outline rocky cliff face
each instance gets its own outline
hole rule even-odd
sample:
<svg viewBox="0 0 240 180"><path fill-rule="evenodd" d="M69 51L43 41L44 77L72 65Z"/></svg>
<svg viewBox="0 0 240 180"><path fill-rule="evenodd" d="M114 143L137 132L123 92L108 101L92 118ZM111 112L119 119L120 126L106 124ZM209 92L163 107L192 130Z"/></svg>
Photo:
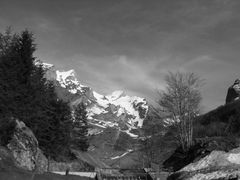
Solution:
<svg viewBox="0 0 240 180"><path fill-rule="evenodd" d="M14 157L16 166L20 167L27 170L34 171L41 173L46 171L47 169L47 160L40 149L38 147L38 142L31 130L21 121L16 120L16 125L14 134L11 140L8 145L7 145L13 156Z"/></svg>
<svg viewBox="0 0 240 180"><path fill-rule="evenodd" d="M231 102L235 100L238 100L240 96L240 80L238 79L236 80L235 80L234 84L228 88L228 90L226 98L226 104Z"/></svg>

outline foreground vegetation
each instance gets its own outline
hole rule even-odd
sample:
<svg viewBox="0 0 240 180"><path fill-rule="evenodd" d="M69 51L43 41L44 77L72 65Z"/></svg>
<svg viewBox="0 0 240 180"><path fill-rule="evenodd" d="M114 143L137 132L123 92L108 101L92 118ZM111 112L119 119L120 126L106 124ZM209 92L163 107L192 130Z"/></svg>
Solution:
<svg viewBox="0 0 240 180"><path fill-rule="evenodd" d="M58 98L55 92L55 85L53 81L48 81L45 77L46 70L43 67L42 63L33 56L36 49L33 34L27 30L22 32L19 34L14 34L8 29L4 34L0 34L0 82L1 86L0 91L0 144L4 146L7 144L13 133L15 125L15 119L18 119L24 122L34 133L39 143L39 146L47 157L59 160L63 157L74 158L70 151L70 147L73 146L85 151L88 146L86 135L87 130L85 107L82 105L76 108L76 113L72 114L72 110L68 104ZM72 131L76 126L80 129L77 134Z"/></svg>
<svg viewBox="0 0 240 180"><path fill-rule="evenodd" d="M159 164L164 169L172 171L176 171L182 168L188 164L198 160L206 156L215 150L230 151L230 150L239 146L240 138L240 101L238 100L233 101L219 107L203 115L197 115L199 108L199 104L201 95L197 88L195 88L195 95L189 96L189 89L184 84L184 74L179 74L169 73L167 81L167 91L161 92L159 100L160 108L153 107L149 109L148 117L144 123L143 131L146 138L141 142L143 146L142 153L149 166L153 163ZM188 101L187 97L191 97L194 99ZM167 117L169 121L167 124Z"/></svg>

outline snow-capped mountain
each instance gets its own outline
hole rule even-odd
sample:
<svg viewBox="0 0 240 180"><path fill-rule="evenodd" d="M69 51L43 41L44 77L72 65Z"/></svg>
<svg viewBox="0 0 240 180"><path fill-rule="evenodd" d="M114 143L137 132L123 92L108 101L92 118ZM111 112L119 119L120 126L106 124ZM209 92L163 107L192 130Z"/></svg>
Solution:
<svg viewBox="0 0 240 180"><path fill-rule="evenodd" d="M89 123L95 127L91 130L93 134L100 133L102 129L109 127L113 127L117 128L121 131L126 133L133 137L137 135L133 133L134 129L141 128L144 120L147 114L148 109L148 105L146 99L135 96L130 96L126 95L123 91L115 91L109 95L102 95L98 93L91 88L83 85L77 80L76 75L74 70L64 71L54 70L54 68L48 64L42 66L51 71L47 73L47 78L54 79L56 83L58 91L59 96L66 100L70 101L72 106L75 106L80 103L84 103L87 107ZM96 128L100 129L96 132Z"/></svg>

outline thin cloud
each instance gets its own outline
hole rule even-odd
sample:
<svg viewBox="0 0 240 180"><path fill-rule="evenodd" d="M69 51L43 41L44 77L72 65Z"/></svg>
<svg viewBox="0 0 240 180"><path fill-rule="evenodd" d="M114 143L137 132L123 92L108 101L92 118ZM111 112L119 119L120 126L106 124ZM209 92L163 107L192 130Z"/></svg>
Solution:
<svg viewBox="0 0 240 180"><path fill-rule="evenodd" d="M90 86L100 93L107 94L116 89L122 89L133 95L140 95L149 99L154 98L155 89L164 87L164 76L166 72L182 70L196 72L206 80L206 84L202 90L203 94L203 105L210 109L225 102L226 89L239 74L240 40L239 36L240 28L240 2L232 0L175 0L171 1L161 0L156 1L136 0L125 0L115 1L109 0L73 1L69 2L64 0L52 1L43 0L39 1L28 0L24 1L12 0L2 0L0 4L0 29L4 30L7 26L12 25L14 30L18 31L27 28L34 32L38 46L36 56L42 60L54 64L61 69L75 69L81 82Z"/></svg>

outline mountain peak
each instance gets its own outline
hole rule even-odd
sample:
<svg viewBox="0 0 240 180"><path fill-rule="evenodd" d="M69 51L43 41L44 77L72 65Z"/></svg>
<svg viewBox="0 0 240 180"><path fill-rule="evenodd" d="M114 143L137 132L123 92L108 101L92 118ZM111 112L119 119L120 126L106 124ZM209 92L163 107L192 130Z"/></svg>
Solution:
<svg viewBox="0 0 240 180"><path fill-rule="evenodd" d="M80 103L83 103L87 105L87 108L89 124L93 125L96 128L102 128L113 127L117 128L126 133L132 136L131 130L141 128L146 117L148 109L148 105L146 99L135 96L130 96L126 95L124 91L120 90L115 91L109 95L105 96L98 93L91 88L83 85L77 80L75 71L73 69L68 71L64 71L54 70L55 74L55 79L59 95L59 97L63 97L67 102L68 100L73 107ZM48 69L51 70L52 68Z"/></svg>
<svg viewBox="0 0 240 180"><path fill-rule="evenodd" d="M82 85L81 85L79 81L77 80L75 71L73 69L71 70L65 71L61 71L57 70L56 73L56 80L60 83L61 87L66 88L73 94L75 94L79 91L81 92L83 91L82 88L87 87Z"/></svg>
<svg viewBox="0 0 240 180"><path fill-rule="evenodd" d="M52 64L46 63L42 63L43 69L47 69L46 70L53 68L55 66Z"/></svg>
<svg viewBox="0 0 240 180"><path fill-rule="evenodd" d="M34 63L36 66L42 66L43 69L46 70L46 71L51 69L55 67L54 66L53 64L45 63L44 63L39 60L35 60Z"/></svg>
<svg viewBox="0 0 240 180"><path fill-rule="evenodd" d="M56 72L57 78L56 76L57 80L57 81L61 82L66 83L67 79L71 78L71 80L76 80L75 73L75 72L72 68L72 70L65 71L61 71L57 70Z"/></svg>

